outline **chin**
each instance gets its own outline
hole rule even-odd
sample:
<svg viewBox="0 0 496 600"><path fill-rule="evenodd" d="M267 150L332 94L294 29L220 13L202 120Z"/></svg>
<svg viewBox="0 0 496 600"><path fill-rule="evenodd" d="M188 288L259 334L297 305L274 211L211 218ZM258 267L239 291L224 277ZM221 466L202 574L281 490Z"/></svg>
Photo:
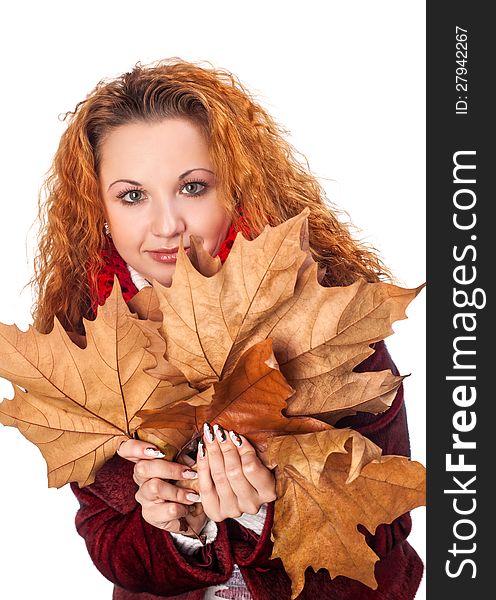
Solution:
<svg viewBox="0 0 496 600"><path fill-rule="evenodd" d="M171 287L172 283L172 279L165 280L161 280L157 278L154 279L161 285L168 288Z"/></svg>
<svg viewBox="0 0 496 600"><path fill-rule="evenodd" d="M162 271L162 273L157 273L153 274L152 272L150 275L149 281L155 280L160 284L165 287L170 287L172 283L173 272L171 273L164 274Z"/></svg>

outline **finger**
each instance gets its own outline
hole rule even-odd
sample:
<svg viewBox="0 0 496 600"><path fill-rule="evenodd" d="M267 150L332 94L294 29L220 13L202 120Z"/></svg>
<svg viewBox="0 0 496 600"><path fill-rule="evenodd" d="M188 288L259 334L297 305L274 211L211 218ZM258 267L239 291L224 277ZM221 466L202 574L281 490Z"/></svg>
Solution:
<svg viewBox="0 0 496 600"><path fill-rule="evenodd" d="M118 455L127 460L134 462L144 459L163 458L165 455L156 447L146 442L132 439L128 439L121 443L117 451Z"/></svg>
<svg viewBox="0 0 496 600"><path fill-rule="evenodd" d="M197 479L197 473L191 470L183 465L169 461L160 459L151 460L140 460L135 464L133 475L134 480L138 485L142 485L146 480L154 478L167 479L178 481L181 480L190 480Z"/></svg>
<svg viewBox="0 0 496 600"><path fill-rule="evenodd" d="M208 518L203 511L196 516L188 512L184 515L182 514L184 507L178 504L177 517L167 521L169 515L161 510L161 506L150 507L150 510L143 509L142 514L145 520L156 527L175 533L183 533L187 535L198 534L203 528ZM183 516L188 526L187 532L181 527L184 522L178 521ZM171 508L170 514L175 514Z"/></svg>
<svg viewBox="0 0 496 600"><path fill-rule="evenodd" d="M145 520L157 527L171 531L179 531L180 527L178 519L186 516L190 514L188 507L178 503L168 502L163 504L153 504L149 506L143 507L142 513Z"/></svg>
<svg viewBox="0 0 496 600"><path fill-rule="evenodd" d="M233 492L236 496L239 509L242 513L256 514L259 509L259 496L257 491L245 477L238 449L231 438L226 433L221 426L214 425L214 430L223 456L226 475Z"/></svg>
<svg viewBox="0 0 496 600"><path fill-rule="evenodd" d="M249 483L256 489L262 502L270 501L267 498L275 499L275 480L272 473L262 462L258 456L255 449L245 437L233 431L229 431L229 436L236 446L238 450L244 474Z"/></svg>
<svg viewBox="0 0 496 600"><path fill-rule="evenodd" d="M232 489L228 478L226 474L223 454L219 446L218 440L227 437L224 431L218 427L213 431L207 422L204 426L204 436L207 446L207 457L209 461L211 477L215 486L219 501L221 513L231 516L240 516L240 512L236 496ZM217 435L213 432L216 430Z"/></svg>
<svg viewBox="0 0 496 600"><path fill-rule="evenodd" d="M184 463L185 464L190 467L191 467L195 464L195 460L194 460L189 456L185 454L183 457Z"/></svg>
<svg viewBox="0 0 496 600"><path fill-rule="evenodd" d="M146 481L139 489L135 496L137 501L143 505L153 503L158 504L166 502L178 502L184 505L190 505L200 501L200 496L194 490L181 488L170 483L163 481L162 479L154 478Z"/></svg>
<svg viewBox="0 0 496 600"><path fill-rule="evenodd" d="M220 506L217 492L211 476L209 461L205 442L203 439L198 442L197 459L198 487L201 496L201 500L205 513L213 520L220 516Z"/></svg>

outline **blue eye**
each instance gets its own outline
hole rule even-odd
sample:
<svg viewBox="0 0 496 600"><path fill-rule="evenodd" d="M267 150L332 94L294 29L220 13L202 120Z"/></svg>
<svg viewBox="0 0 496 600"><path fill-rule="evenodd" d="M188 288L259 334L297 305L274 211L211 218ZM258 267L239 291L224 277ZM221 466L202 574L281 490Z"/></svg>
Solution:
<svg viewBox="0 0 496 600"><path fill-rule="evenodd" d="M201 195L205 192L208 187L207 182L201 181L189 181L184 184L182 190L185 191L185 195L190 196L197 196Z"/></svg>
<svg viewBox="0 0 496 600"><path fill-rule="evenodd" d="M127 189L118 194L118 198L120 198L124 204L137 204L144 200L144 191L136 188L130 188L132 189Z"/></svg>

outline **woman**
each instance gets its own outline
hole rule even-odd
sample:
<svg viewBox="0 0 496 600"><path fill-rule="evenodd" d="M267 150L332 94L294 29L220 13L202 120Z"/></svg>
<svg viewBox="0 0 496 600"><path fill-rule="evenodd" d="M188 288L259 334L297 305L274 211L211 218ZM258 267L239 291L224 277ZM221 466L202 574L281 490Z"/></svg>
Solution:
<svg viewBox="0 0 496 600"><path fill-rule="evenodd" d="M118 276L126 301L153 279L170 286L180 239L188 249L190 235L200 235L208 252L225 260L238 230L253 239L267 223L276 225L309 207L310 252L324 269L323 285L348 285L361 276L372 283L390 275L374 253L353 240L347 227L338 221L315 178L296 160L282 130L231 74L175 60L148 67L139 66L115 80L101 83L71 114L46 184L47 200L41 208L44 224L34 278L39 292L34 314L36 328L49 332L56 315L68 332L84 333L83 318L91 319L110 292L114 274ZM75 522L98 569L115 584L114 598L147 600L162 596L184 598L290 598L290 582L280 560L269 561L276 485L271 471L262 464L247 438L206 423L197 457L198 485L204 513L194 516L189 509L199 497L164 480L190 480L197 475L180 464L161 460L160 450L136 439L122 443L117 455L101 469L94 484L83 489L72 485L81 506ZM382 559L376 566L377 591L342 576L331 580L327 571L308 571L302 598L319 597L345 599L413 598L422 573L421 561L406 540L412 522L407 514L387 526L380 526L373 537L364 530L370 545ZM401 387L391 409L380 415L362 414L342 420L338 425L354 427L383 448L384 453L410 455L403 394ZM383 343L378 343L374 354L360 366L360 370L396 370ZM180 529L185 519L189 529Z"/></svg>

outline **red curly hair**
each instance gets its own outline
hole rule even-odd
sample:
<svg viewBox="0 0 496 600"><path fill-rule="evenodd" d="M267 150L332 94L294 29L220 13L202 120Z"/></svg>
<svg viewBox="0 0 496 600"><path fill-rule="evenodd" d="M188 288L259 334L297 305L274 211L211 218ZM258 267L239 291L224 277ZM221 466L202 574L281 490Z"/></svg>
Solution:
<svg viewBox="0 0 496 600"><path fill-rule="evenodd" d="M102 141L114 128L132 122L154 122L167 118L188 118L206 133L218 183L218 197L235 223L242 212L254 238L268 224L275 225L298 214L305 207L310 207L309 226L311 252L316 260L326 267L325 285L348 285L361 276L370 282L391 277L373 249L351 238L350 225L338 220L339 212L330 203L314 175L296 157L296 152L285 138L287 133L257 102L237 78L229 72L173 58L148 65L137 64L131 71L111 80L102 80L90 94L65 116L68 126L62 137L40 195L39 214L41 225L33 281L38 296L33 311L35 328L43 332L51 331L55 315L67 330L82 331L82 319L91 317L91 300L95 295L95 281L88 281L88 272L97 273L101 265L100 253L105 244L104 226L105 216L98 180Z"/></svg>

